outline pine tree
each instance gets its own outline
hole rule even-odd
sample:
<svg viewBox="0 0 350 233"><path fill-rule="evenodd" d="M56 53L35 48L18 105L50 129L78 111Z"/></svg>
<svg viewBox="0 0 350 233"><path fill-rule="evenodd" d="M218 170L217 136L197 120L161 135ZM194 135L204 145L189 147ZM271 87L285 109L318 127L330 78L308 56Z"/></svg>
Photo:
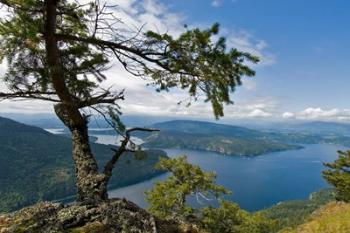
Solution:
<svg viewBox="0 0 350 233"><path fill-rule="evenodd" d="M97 0L92 2L59 0L0 0L1 9L5 11L0 21L0 60L9 64L3 80L9 91L0 95L0 99L37 99L54 103L55 113L71 132L73 145L72 154L76 169L77 201L91 203L107 200L107 185L112 173L113 168L118 159L125 151L130 150L130 136L132 132L139 130L153 131L151 129L135 128L126 130L119 118L120 110L118 103L124 99L123 91L102 88L102 84L107 78L104 73L114 61L118 61L126 71L138 78L145 78L160 91L176 87L187 91L192 100L196 100L199 95L206 95L206 101L211 103L215 117L223 116L223 104L232 104L230 94L241 81L242 76L253 76L254 72L245 61L255 62L259 60L250 54L226 47L225 38L218 37L219 25L215 24L207 30L189 29L176 38L166 33L162 34L150 31L130 30L121 23L114 6L110 6ZM117 149L103 169L99 169L89 144L88 127L89 115L83 113L91 110L103 115L124 139L121 146Z"/></svg>
<svg viewBox="0 0 350 233"><path fill-rule="evenodd" d="M219 198L222 194L227 194L231 193L222 186L215 184L216 175L212 172L204 172L199 166L193 165L187 162L187 156L181 156L178 158L170 159L162 158L157 165L157 169L162 169L171 173L172 175L164 181L157 182L155 186L150 190L146 192L146 198L150 205L150 212L161 218L171 219L178 218L185 219L196 213L195 209L187 204L187 198L192 197L203 200L211 198Z"/></svg>
<svg viewBox="0 0 350 233"><path fill-rule="evenodd" d="M323 171L323 176L326 180L329 183L335 187L336 191L336 199L341 201L350 202L350 151L338 151L339 157L332 163L325 163L324 165L330 169Z"/></svg>

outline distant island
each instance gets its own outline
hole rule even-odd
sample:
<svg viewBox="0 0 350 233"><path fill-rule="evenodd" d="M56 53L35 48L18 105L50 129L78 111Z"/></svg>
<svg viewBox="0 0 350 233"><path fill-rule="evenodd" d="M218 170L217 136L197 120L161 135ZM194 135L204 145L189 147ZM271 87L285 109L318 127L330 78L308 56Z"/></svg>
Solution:
<svg viewBox="0 0 350 233"><path fill-rule="evenodd" d="M175 148L210 151L232 156L255 156L273 152L304 148L301 146L280 142L269 137L266 133L242 127L198 121L167 121L169 122L158 123L151 126L154 128L160 129L160 131L150 134L138 134L145 142L142 146L149 148Z"/></svg>
<svg viewBox="0 0 350 233"><path fill-rule="evenodd" d="M346 146L350 146L350 137L332 134L317 134L293 131L281 131L275 130L271 131L255 130L247 128L230 125L212 123L208 122L183 120L176 120L153 124L155 125L150 126L161 130L150 134L140 134L136 135L145 141L143 146L149 148L174 148L200 150L209 151L232 156L255 156L273 152L297 149L303 148L302 144L332 144ZM102 133L107 133L107 131L103 131Z"/></svg>

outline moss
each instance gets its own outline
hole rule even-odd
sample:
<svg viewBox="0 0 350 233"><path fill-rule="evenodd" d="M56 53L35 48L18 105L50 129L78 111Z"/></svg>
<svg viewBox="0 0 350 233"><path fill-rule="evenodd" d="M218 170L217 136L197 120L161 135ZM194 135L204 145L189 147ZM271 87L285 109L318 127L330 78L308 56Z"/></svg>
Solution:
<svg viewBox="0 0 350 233"><path fill-rule="evenodd" d="M98 221L90 223L87 224L87 225L80 227L72 229L71 229L66 233L107 233L111 232L110 228Z"/></svg>

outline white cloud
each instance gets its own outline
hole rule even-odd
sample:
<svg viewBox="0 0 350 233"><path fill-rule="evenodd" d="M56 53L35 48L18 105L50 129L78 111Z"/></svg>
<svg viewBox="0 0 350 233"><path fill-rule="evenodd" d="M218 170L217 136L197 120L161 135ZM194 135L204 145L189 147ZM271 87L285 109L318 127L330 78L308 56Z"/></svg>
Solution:
<svg viewBox="0 0 350 233"><path fill-rule="evenodd" d="M237 48L239 50L246 52L248 52L260 58L260 62L257 64L261 66L266 66L274 64L276 62L276 58L275 55L267 51L268 45L266 41L259 39L258 39L252 34L244 30L236 30L224 29L226 35L228 40L227 41L229 47Z"/></svg>
<svg viewBox="0 0 350 233"><path fill-rule="evenodd" d="M256 81L257 80L250 79L252 78L245 78L243 81L243 88L249 91L254 91L256 90L258 85Z"/></svg>
<svg viewBox="0 0 350 233"><path fill-rule="evenodd" d="M289 119L291 119L295 117L295 114L291 112L285 112L282 114L282 118Z"/></svg>
<svg viewBox="0 0 350 233"><path fill-rule="evenodd" d="M253 110L246 116L251 117L270 117L272 114L268 112L263 111L265 110L258 109L254 109L256 110Z"/></svg>
<svg viewBox="0 0 350 233"><path fill-rule="evenodd" d="M319 120L340 121L350 121L350 109L343 109L335 108L326 110L319 107L310 107L298 112L286 112L282 114L283 119L284 118L291 119L291 118L295 119L308 120Z"/></svg>

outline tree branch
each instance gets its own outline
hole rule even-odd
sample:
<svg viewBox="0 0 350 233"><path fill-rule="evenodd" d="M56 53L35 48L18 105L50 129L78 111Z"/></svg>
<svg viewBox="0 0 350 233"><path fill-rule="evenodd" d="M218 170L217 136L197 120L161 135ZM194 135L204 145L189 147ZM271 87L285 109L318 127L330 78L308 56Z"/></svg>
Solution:
<svg viewBox="0 0 350 233"><path fill-rule="evenodd" d="M13 99L17 98L32 99L36 99L54 102L60 102L60 100L48 97L49 96L55 95L56 97L56 93L54 92L50 92L32 91L28 91L24 92L20 91L18 92L8 93L0 92L0 99ZM44 96L45 95L47 96Z"/></svg>
<svg viewBox="0 0 350 233"><path fill-rule="evenodd" d="M121 156L124 152L128 151L127 146L130 140L131 135L130 134L135 131L152 132L159 131L158 129L144 128L138 127L134 127L136 128L131 128L127 130L126 130L124 138L122 141L122 142L118 149L111 149L115 152L113 156L110 161L107 162L104 168L104 170L103 172L107 181L107 183L112 174L112 171L116 163Z"/></svg>
<svg viewBox="0 0 350 233"><path fill-rule="evenodd" d="M83 100L79 102L79 108L89 107L100 104L116 104L114 103L118 100L124 100L124 90L116 94L111 93L109 90L106 90L105 92L101 94L90 98L86 100Z"/></svg>

